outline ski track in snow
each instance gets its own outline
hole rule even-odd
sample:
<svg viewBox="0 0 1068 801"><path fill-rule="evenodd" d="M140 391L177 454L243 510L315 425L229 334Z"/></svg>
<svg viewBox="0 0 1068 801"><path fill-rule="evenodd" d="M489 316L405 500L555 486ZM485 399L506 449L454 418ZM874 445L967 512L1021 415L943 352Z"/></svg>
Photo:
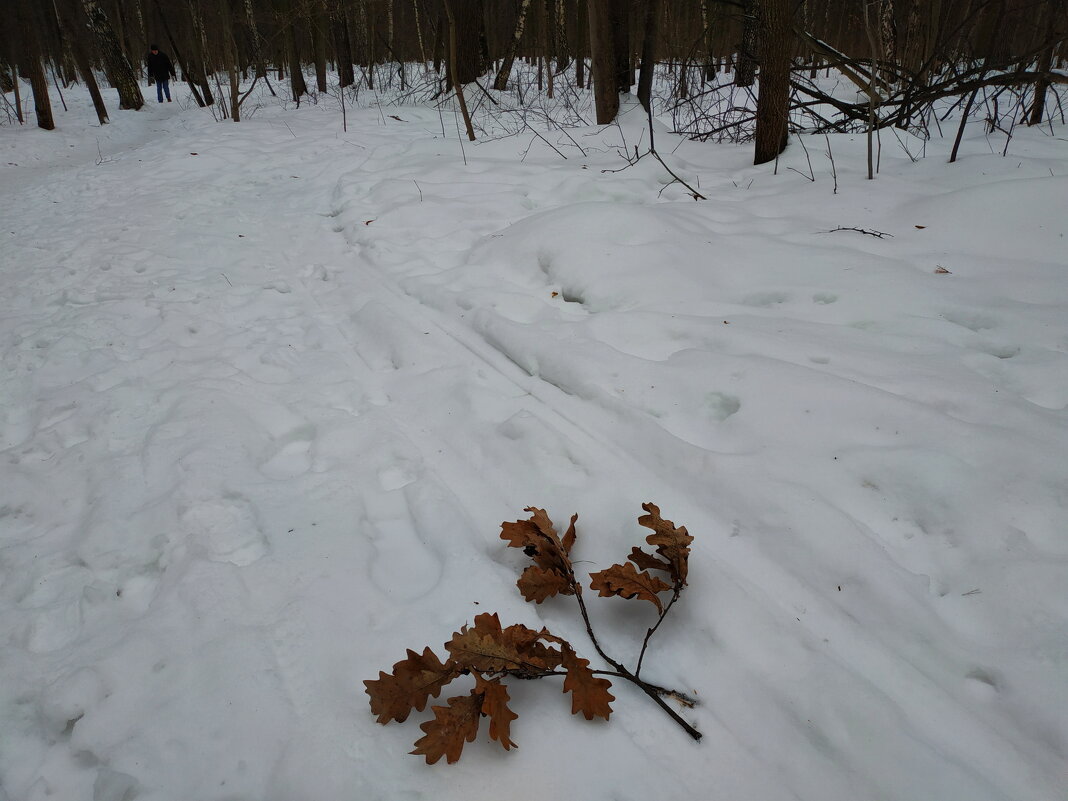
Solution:
<svg viewBox="0 0 1068 801"><path fill-rule="evenodd" d="M480 143L460 162L455 141L441 140L436 112L403 108L395 125L369 111L352 113L347 136L317 108L231 127L156 109L121 120L109 161L35 166L5 173L0 418L0 717L0 799L100 799L493 798L507 785L521 797L706 797L711 785L727 799L989 799L1050 801L1062 794L1068 747L1065 725L1068 342L1061 215L1066 179L1046 178L1040 141L1020 177L996 159L985 185L949 189L958 176L941 163L890 161L874 192L843 170L843 192L748 166L741 150L686 144L675 156L686 171L701 171L707 204L658 192L662 178L648 161L614 175L613 129L584 131L589 157L519 159L516 140ZM607 727L571 720L557 688L515 687L517 753L504 755L479 742L446 777L404 753L419 733L413 720L381 729L368 714L361 682L424 643L435 647L480 610L584 640L566 605L523 606L514 589L517 562L497 538L497 526L534 503L561 521L578 510L582 559L607 565L643 536L633 520L649 499L695 535L693 582L646 668L653 680L699 694L703 705L686 713L707 735L697 746L624 686ZM605 600L595 611L617 653L634 652L646 625ZM1024 212L986 220L1002 191L1031 203L1049 229L1021 247L1007 233L1033 230ZM898 231L892 240L830 230L841 223Z"/></svg>

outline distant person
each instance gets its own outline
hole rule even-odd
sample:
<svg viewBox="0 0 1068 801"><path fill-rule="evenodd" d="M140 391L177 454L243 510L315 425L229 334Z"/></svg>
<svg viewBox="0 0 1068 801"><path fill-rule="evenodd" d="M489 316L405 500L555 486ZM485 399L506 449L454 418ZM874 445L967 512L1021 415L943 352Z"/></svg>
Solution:
<svg viewBox="0 0 1068 801"><path fill-rule="evenodd" d="M164 94L166 94L167 102L172 102L169 87L170 78L177 76L171 61L165 53L161 52L156 44L150 44L150 52L146 57L146 66L149 77L154 80L156 85L158 102L162 103Z"/></svg>

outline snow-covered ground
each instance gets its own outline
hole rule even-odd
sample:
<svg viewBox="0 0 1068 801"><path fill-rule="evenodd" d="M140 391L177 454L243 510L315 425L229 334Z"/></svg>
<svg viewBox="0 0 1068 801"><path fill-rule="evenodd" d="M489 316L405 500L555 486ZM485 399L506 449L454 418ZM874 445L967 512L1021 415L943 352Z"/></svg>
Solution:
<svg viewBox="0 0 1068 801"><path fill-rule="evenodd" d="M752 167L750 147L687 142L658 129L657 147L674 170L709 198L697 203L649 156L627 169L619 151L646 141L641 114L629 109L620 126L531 133L461 146L454 117L426 107L349 108L345 133L336 99L287 109L267 104L242 124L220 123L184 101L113 114L112 125L96 127L87 98L75 91L56 131L0 126L0 798L4 801L256 801L717 798L735 801L1057 801L1068 783L1068 133L1062 125L1017 131L1009 147L971 126L957 164L946 164L949 141L933 140L918 163L885 136L878 180L865 181L864 137L831 136L838 194L822 137L797 144L774 166ZM694 535L689 588L655 638L642 675L702 700L683 715L706 735L696 744L642 694L618 683L610 722L576 719L554 680L512 683L514 752L480 738L454 767L407 755L428 712L385 728L374 723L362 684L415 648L440 645L480 611L566 636L599 667L570 598L526 605L513 585L526 560L499 540L499 524L540 505L558 522L580 513L576 559L591 571L621 560L646 534L635 522L647 500ZM632 666L653 606L587 595L606 649Z"/></svg>

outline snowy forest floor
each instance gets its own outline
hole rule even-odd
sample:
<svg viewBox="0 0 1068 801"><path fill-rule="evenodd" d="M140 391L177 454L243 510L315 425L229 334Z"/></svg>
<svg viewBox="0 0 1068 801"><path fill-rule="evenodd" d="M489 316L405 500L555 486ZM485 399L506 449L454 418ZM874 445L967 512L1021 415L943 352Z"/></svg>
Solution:
<svg viewBox="0 0 1068 801"><path fill-rule="evenodd" d="M1068 137L1063 125L1016 131L1005 158L979 122L968 127L958 163L946 164L951 140L931 140L919 162L884 138L879 177L865 181L864 136L830 136L836 180L823 137L793 141L778 165L751 166L751 146L687 142L658 129L657 147L674 170L710 199L697 203L650 157L626 169L622 153L647 140L642 112L628 105L619 124L460 143L454 118L422 106L349 109L345 133L337 102L262 108L241 124L221 123L183 99L94 124L87 97L73 96L56 132L0 126L0 800L19 801L487 800L692 798L731 801L1053 801L1063 796L1068 763ZM579 512L576 558L591 571L621 560L645 535L634 521L648 500L694 535L689 587L654 641L643 676L701 699L683 715L706 734L695 744L643 695L617 683L611 722L585 722L551 681L512 683L514 753L479 738L451 768L406 755L427 713L385 728L374 723L362 685L412 649L436 648L479 611L565 636L599 666L569 597L526 605L513 586L524 559L498 539L500 523L542 506L559 523ZM632 666L653 606L591 597L592 613L607 649Z"/></svg>

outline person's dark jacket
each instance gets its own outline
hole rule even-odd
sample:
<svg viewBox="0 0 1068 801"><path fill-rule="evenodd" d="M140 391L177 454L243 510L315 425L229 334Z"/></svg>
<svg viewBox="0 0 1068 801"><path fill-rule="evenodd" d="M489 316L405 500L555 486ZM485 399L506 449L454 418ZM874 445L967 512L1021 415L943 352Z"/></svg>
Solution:
<svg viewBox="0 0 1068 801"><path fill-rule="evenodd" d="M149 52L146 57L146 66L149 76L158 81L166 80L172 77L177 77L171 61L167 55L160 50L155 53Z"/></svg>

